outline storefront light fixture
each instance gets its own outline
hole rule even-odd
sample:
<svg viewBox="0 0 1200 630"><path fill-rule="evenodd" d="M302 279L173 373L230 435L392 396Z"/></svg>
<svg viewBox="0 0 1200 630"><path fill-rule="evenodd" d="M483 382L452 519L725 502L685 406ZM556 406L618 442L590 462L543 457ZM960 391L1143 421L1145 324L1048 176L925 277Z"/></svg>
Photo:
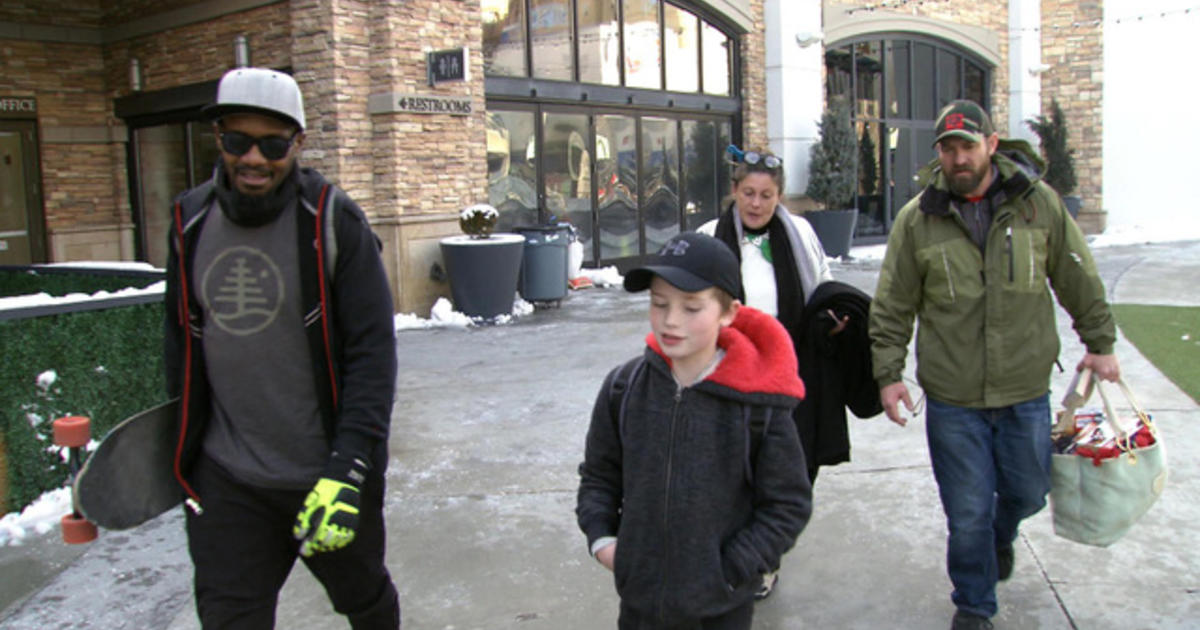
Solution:
<svg viewBox="0 0 1200 630"><path fill-rule="evenodd" d="M132 92L140 92L143 87L142 73L140 63L140 61L135 57L129 59L129 86Z"/></svg>
<svg viewBox="0 0 1200 630"><path fill-rule="evenodd" d="M245 35L240 34L234 37L234 63L235 67L246 67L250 66L250 49L248 39Z"/></svg>
<svg viewBox="0 0 1200 630"><path fill-rule="evenodd" d="M807 48L818 42L823 41L823 33L819 32L809 32L800 32L796 34L796 41L800 48Z"/></svg>

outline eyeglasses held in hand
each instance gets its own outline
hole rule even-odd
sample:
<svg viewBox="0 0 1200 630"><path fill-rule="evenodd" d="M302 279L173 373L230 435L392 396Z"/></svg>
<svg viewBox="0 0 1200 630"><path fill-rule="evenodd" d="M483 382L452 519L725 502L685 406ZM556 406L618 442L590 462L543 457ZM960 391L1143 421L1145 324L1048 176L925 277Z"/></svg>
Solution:
<svg viewBox="0 0 1200 630"><path fill-rule="evenodd" d="M294 133L291 137L273 136L254 137L235 131L222 131L219 136L223 150L235 156L241 157L249 152L251 148L257 145L262 156L268 160L279 160L285 157L290 149L296 136Z"/></svg>

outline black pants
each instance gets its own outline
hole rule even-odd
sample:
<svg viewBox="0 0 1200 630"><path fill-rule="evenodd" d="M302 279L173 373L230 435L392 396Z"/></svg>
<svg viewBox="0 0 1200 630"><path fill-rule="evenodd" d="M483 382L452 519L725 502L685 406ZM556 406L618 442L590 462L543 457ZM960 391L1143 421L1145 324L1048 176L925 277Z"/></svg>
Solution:
<svg viewBox="0 0 1200 630"><path fill-rule="evenodd" d="M233 480L216 464L202 455L196 464L190 481L202 500L204 512L198 516L187 510L187 529L190 554L195 568L194 583L197 612L205 629L273 629L278 595L298 556L299 546L291 530L308 491L270 490L243 485ZM384 563L385 535L383 516L383 474L371 474L365 482L361 499L359 528L353 543L342 549L301 559L325 589L336 612L347 616L353 629L394 630L400 627L400 611L397 592Z"/></svg>
<svg viewBox="0 0 1200 630"><path fill-rule="evenodd" d="M618 630L747 630L751 628L755 601L751 600L743 605L717 617L701 619L694 622L679 625L663 626L656 621L630 608L623 602L621 603Z"/></svg>

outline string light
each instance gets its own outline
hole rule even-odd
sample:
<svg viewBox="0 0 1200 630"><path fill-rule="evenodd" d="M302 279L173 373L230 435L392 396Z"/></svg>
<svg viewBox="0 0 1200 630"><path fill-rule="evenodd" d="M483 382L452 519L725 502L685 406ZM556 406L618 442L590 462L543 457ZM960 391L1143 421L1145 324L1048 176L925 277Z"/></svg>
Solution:
<svg viewBox="0 0 1200 630"><path fill-rule="evenodd" d="M1020 32L1065 31L1088 29L1096 28L1105 24L1116 25L1127 24L1136 22L1140 23L1152 19L1165 19L1172 16L1183 15L1200 14L1200 6L1142 14L1106 20L1099 19L1075 21L1068 25L1055 25L1017 29L1009 29L1010 33ZM882 2L846 9L846 15L865 12L873 12L879 10L896 9L913 6L922 6L928 4L948 4L951 0L884 0Z"/></svg>

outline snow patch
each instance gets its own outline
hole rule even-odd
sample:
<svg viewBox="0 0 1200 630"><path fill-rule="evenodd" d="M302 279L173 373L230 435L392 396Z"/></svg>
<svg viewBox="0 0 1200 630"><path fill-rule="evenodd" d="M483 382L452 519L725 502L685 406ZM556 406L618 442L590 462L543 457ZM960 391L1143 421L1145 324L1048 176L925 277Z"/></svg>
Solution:
<svg viewBox="0 0 1200 630"><path fill-rule="evenodd" d="M51 531L63 516L71 512L72 508L71 492L69 488L63 487L45 493L37 500L19 513L9 513L0 519L0 546L20 546L32 532L40 535Z"/></svg>
<svg viewBox="0 0 1200 630"><path fill-rule="evenodd" d="M600 287L623 286L623 277L615 266L611 266L597 269L591 269L585 268L580 270L580 276L589 278L594 286Z"/></svg>
<svg viewBox="0 0 1200 630"><path fill-rule="evenodd" d="M395 315L393 321L396 332L407 330L419 330L437 328L466 328L483 324L501 325L513 323L519 318L534 313L534 306L517 295L514 299L513 308L511 314L501 315L488 321L483 318L473 318L463 313L454 310L451 301L444 297L437 300L431 309L430 316L427 320L413 313L403 313Z"/></svg>

